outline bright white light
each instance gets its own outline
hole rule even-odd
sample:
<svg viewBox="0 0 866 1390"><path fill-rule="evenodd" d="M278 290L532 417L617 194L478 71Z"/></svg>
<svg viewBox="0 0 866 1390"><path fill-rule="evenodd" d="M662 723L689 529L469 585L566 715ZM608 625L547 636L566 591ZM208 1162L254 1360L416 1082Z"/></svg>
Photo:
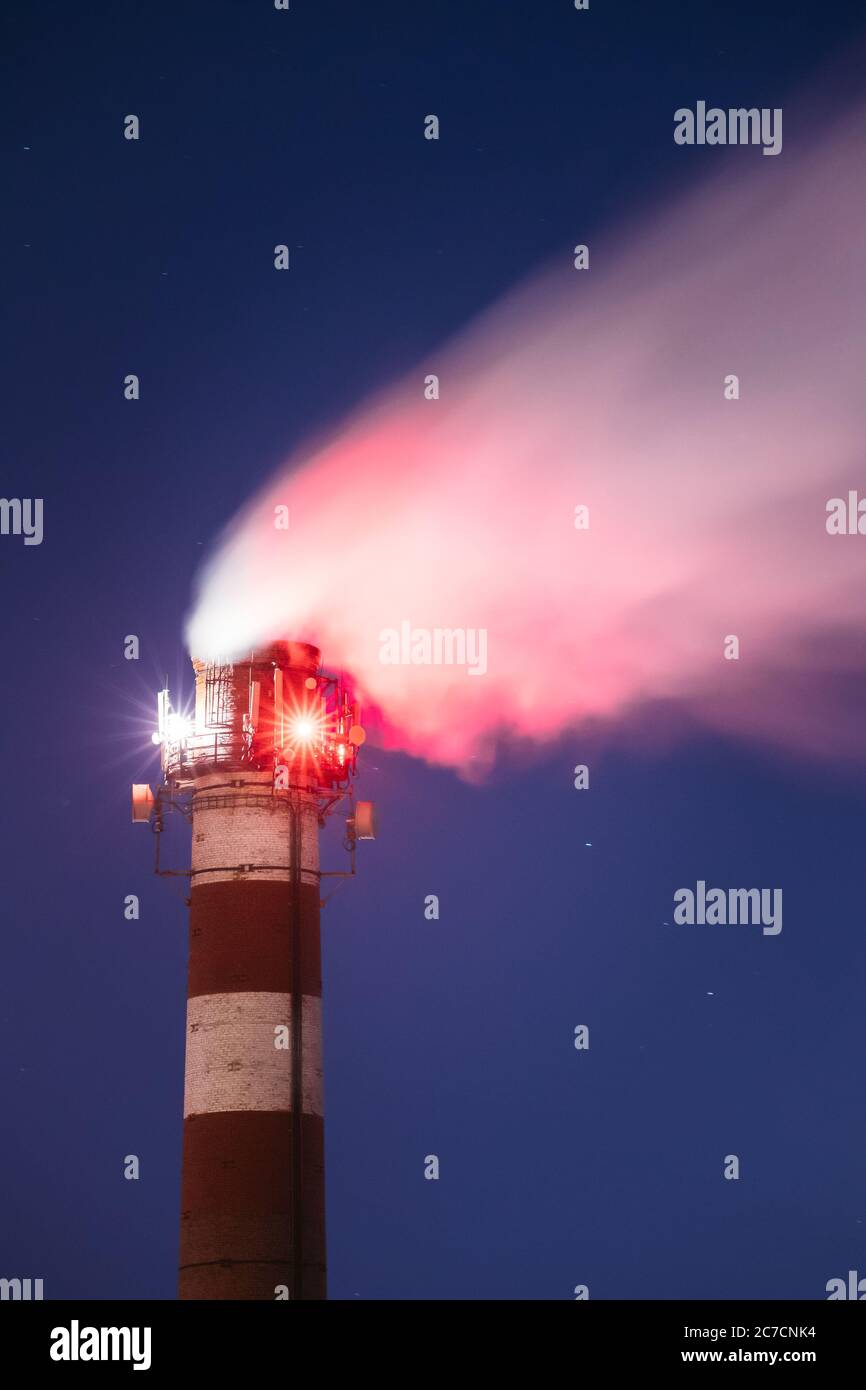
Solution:
<svg viewBox="0 0 866 1390"><path fill-rule="evenodd" d="M169 740L173 742L178 742L184 740L192 731L192 725L190 720L175 712L171 712L167 718L167 735Z"/></svg>
<svg viewBox="0 0 866 1390"><path fill-rule="evenodd" d="M315 737L316 731L316 727L312 719L306 718L300 718L295 721L293 725L293 731L296 738L304 741L311 740Z"/></svg>
<svg viewBox="0 0 866 1390"><path fill-rule="evenodd" d="M160 745L162 742L162 736L157 732L152 732L151 739L154 745Z"/></svg>

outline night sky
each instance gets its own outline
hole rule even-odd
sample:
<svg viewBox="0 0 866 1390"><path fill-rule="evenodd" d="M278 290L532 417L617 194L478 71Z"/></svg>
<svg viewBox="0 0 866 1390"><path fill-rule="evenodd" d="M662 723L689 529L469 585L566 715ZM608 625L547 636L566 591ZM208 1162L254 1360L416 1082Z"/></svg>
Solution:
<svg viewBox="0 0 866 1390"><path fill-rule="evenodd" d="M159 778L150 736L159 686L192 689L182 634L194 573L221 529L291 451L419 362L525 276L582 240L595 245L703 177L702 152L673 144L672 111L703 96L724 106L786 106L786 150L798 134L790 103L863 27L860 4L596 0L581 14L567 0L357 4L294 0L288 14L263 1L73 6L52 1L3 14L4 497L44 497L44 544L0 536L3 747L2 850L0 1276L43 1277L46 1298L174 1298L176 1290L187 934L183 881L152 877L152 836L129 822L129 783ZM329 1290L332 1299L569 1299L585 1283L592 1298L824 1298L827 1280L866 1266L862 763L826 765L725 739L660 710L643 712L620 740L579 729L530 758L506 746L483 786L405 756L364 748L358 792L379 804L382 838L361 846L358 875L323 910ZM674 928L672 891L698 881L784 887L784 930ZM179 867L189 852L180 826L165 849ZM273 246L290 245L292 272L274 274ZM591 791L574 792L574 764L592 765ZM443 122L438 144L422 139L428 111ZM141 140L123 140L125 114L140 115ZM337 836L328 834L326 867L343 868ZM128 372L141 376L141 400L122 399ZM141 896L141 920L124 920L125 895ZM141 1180L124 1180L124 1155L139 1155ZM140 637L141 660L123 660L125 635ZM677 731L663 742L642 737L642 723ZM740 1181L721 1176L729 1153L740 1155ZM428 1153L440 1157L440 1181L423 1180ZM425 921L424 897L436 893L442 917ZM590 1050L574 1050L576 1025L590 1027ZM322 535L322 564L341 538Z"/></svg>

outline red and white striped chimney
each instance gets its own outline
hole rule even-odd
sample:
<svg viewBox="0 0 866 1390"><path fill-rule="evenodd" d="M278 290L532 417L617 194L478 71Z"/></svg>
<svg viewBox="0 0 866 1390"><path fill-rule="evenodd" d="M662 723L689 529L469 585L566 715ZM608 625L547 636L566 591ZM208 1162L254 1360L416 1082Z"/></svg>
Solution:
<svg viewBox="0 0 866 1390"><path fill-rule="evenodd" d="M275 791L274 758L255 754L278 743L277 733L288 712L312 709L320 652L307 644L281 643L227 668L196 663L196 728L210 730L194 750L192 800L192 852L179 1289L181 1299L323 1299L326 1295L319 851L319 813L313 767Z"/></svg>

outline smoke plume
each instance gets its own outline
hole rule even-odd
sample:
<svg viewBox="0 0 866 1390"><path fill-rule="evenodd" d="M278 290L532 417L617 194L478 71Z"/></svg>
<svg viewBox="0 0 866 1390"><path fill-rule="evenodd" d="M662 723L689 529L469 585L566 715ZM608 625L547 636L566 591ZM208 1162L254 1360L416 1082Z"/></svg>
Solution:
<svg viewBox="0 0 866 1390"><path fill-rule="evenodd" d="M481 767L500 735L545 742L587 722L617 725L658 700L726 731L828 757L865 754L861 675L866 664L866 535L828 535L827 502L866 485L866 313L866 124L856 113L801 154L788 142L777 160L746 147L726 152L727 173L614 241L596 238L588 271L575 270L569 254L307 452L295 457L228 528L202 574L186 635L196 656L236 655L275 635L316 642L330 667L345 669L381 714L385 742L444 764ZM416 657L424 655L423 631L486 632L486 671L464 665L389 663L383 634L410 624ZM739 399L725 399L725 378L739 377ZM424 397L429 374L439 376L439 399ZM739 660L725 659L726 638L739 641ZM575 526L578 506L588 509L588 529ZM280 507L288 507L288 530L275 525Z"/></svg>

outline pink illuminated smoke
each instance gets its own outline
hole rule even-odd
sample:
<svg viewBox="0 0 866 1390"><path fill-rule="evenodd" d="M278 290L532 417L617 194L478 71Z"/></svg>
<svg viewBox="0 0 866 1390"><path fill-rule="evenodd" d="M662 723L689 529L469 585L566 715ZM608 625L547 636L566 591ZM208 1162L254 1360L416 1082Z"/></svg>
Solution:
<svg viewBox="0 0 866 1390"><path fill-rule="evenodd" d="M187 631L195 655L235 655L276 634L319 644L328 667L345 669L382 714L387 743L461 769L482 766L499 735L546 742L589 721L616 726L660 700L696 719L737 734L829 756L866 752L865 726L852 693L866 663L866 535L828 535L827 500L866 486L866 129L858 114L804 153L789 138L780 160L755 159L751 148L727 152L726 175L618 242L596 238L589 271L575 271L566 248L558 267L515 295L308 453L292 459L228 529L203 572ZM472 677L465 666L382 664L381 634L407 620L414 629L486 629L487 673ZM424 378L439 376L441 399L424 399ZM739 376L740 400L724 399L724 378ZM723 659L728 635L739 637L740 660ZM574 529L576 506L589 507L589 530ZM289 507L289 530L275 529L275 507Z"/></svg>

